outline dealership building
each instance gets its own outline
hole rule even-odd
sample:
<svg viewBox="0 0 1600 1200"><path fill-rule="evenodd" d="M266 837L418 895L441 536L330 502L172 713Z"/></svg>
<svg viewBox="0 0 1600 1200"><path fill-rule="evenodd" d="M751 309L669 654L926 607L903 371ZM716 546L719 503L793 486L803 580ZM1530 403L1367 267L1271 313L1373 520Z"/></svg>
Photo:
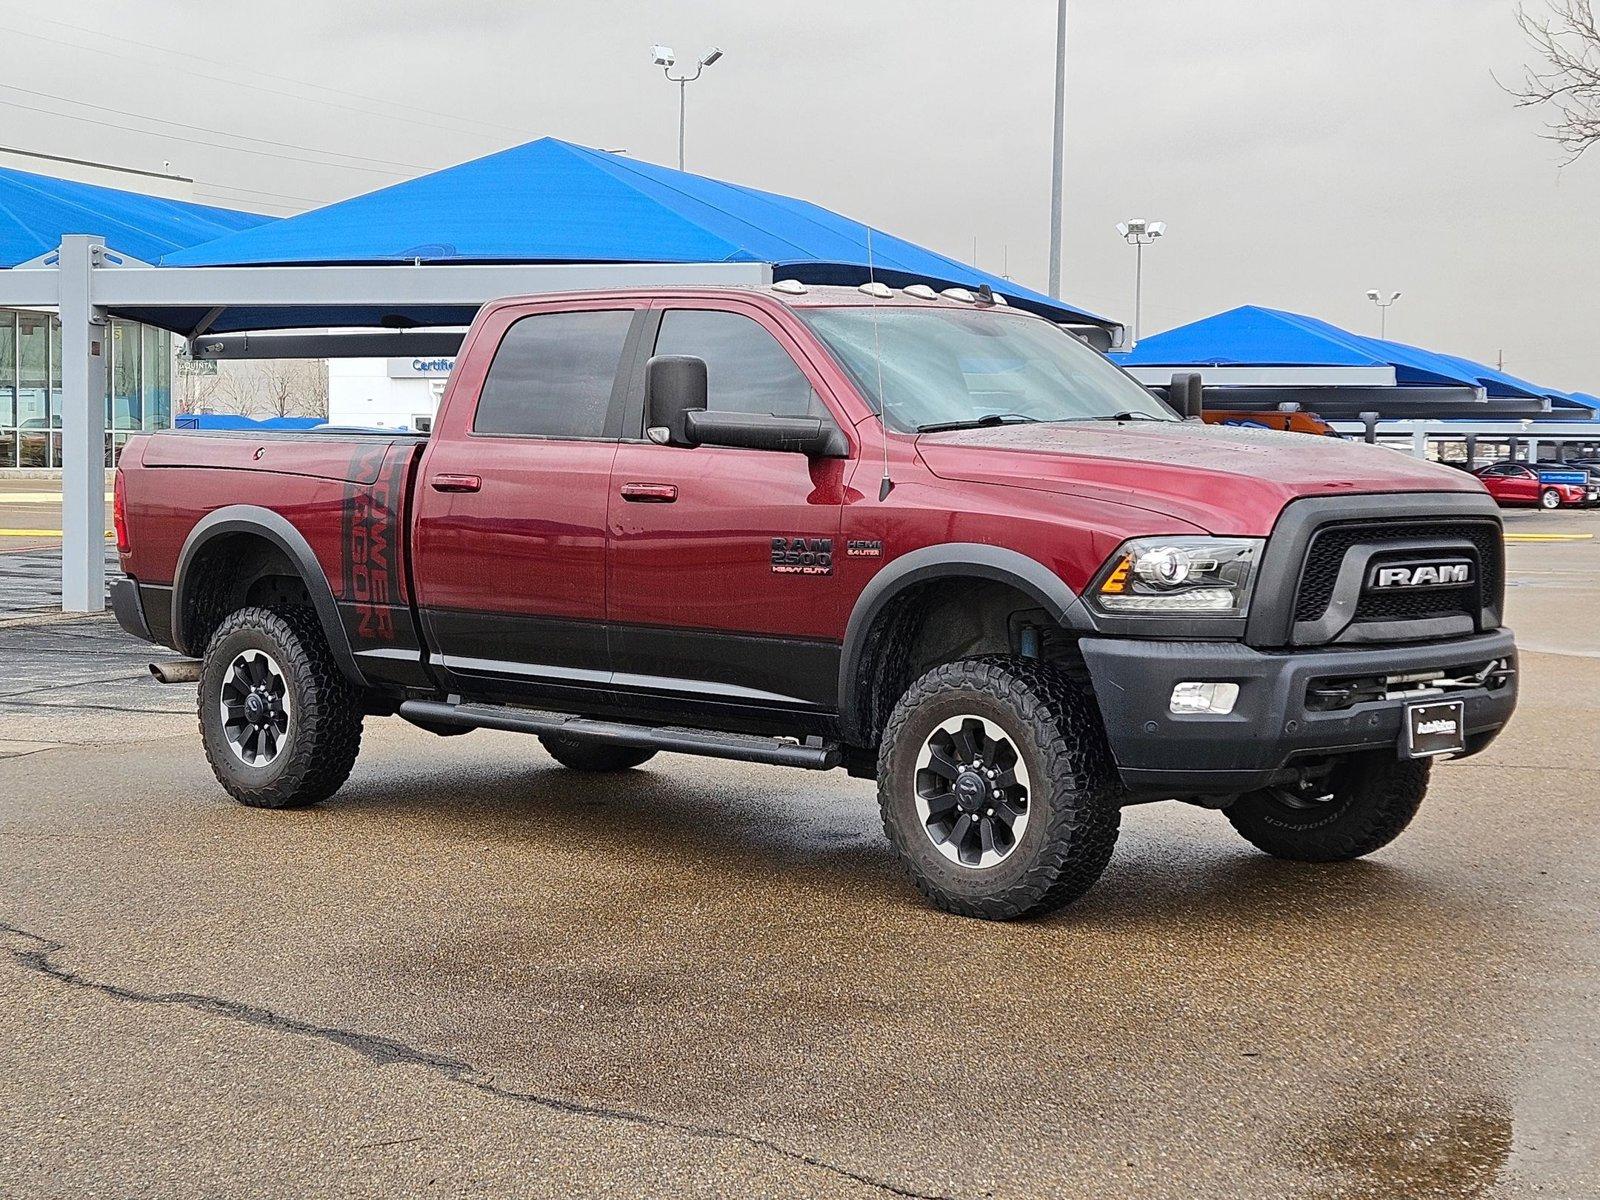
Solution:
<svg viewBox="0 0 1600 1200"><path fill-rule="evenodd" d="M406 357L329 359L329 421L336 424L388 429L429 430L456 360L449 356L410 356Z"/></svg>

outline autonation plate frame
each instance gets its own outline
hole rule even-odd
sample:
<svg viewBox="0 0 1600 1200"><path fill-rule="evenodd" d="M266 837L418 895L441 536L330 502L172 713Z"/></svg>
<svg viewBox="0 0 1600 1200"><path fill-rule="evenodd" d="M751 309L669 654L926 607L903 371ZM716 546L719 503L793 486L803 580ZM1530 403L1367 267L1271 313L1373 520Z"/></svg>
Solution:
<svg viewBox="0 0 1600 1200"><path fill-rule="evenodd" d="M1403 757L1413 759L1435 757L1465 751L1465 705L1461 699L1410 704L1406 708L1401 749Z"/></svg>

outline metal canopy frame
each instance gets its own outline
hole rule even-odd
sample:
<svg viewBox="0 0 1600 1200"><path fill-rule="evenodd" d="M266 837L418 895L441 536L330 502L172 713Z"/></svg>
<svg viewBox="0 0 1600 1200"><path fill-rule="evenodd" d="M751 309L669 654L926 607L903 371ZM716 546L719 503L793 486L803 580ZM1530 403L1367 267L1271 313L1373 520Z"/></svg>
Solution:
<svg viewBox="0 0 1600 1200"><path fill-rule="evenodd" d="M467 331L463 328L446 330L426 329L371 332L332 331L313 333L239 333L197 338L188 344L191 358L201 361L264 359L401 358L413 356L452 357L457 354Z"/></svg>
<svg viewBox="0 0 1600 1200"><path fill-rule="evenodd" d="M1537 459L1541 444L1551 444L1559 449L1572 444L1600 446L1600 422L1546 420L1486 419L1443 420L1380 420L1372 422L1369 440L1387 440L1408 439L1412 456L1426 459L1429 441L1464 441L1472 454L1479 440L1508 443L1513 458L1520 443L1529 445L1529 459ZM1329 422L1336 431L1351 436L1369 436L1366 422L1333 419Z"/></svg>
<svg viewBox="0 0 1600 1200"><path fill-rule="evenodd" d="M121 315L169 330L195 342L234 309L286 310L274 328L320 329L386 325L387 318L417 313L419 325L463 325L486 302L505 296L635 286L770 285L773 268L765 263L672 263L214 267L155 267L109 250L103 237L81 234L64 236L59 250L0 274L0 307L57 308L62 328L62 609L71 612L100 612L105 608L104 529L105 396L110 318ZM273 357L368 357L372 343L351 340L364 334L299 334L296 353ZM425 334L407 331L404 353L413 352ZM364 309L371 319L349 319ZM319 337L324 348L308 353Z"/></svg>

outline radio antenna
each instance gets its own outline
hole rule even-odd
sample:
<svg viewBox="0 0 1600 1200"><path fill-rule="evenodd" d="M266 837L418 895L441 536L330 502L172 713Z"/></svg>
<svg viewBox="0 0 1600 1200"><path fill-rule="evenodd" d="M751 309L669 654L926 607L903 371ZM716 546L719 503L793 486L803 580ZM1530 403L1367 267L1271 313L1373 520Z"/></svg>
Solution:
<svg viewBox="0 0 1600 1200"><path fill-rule="evenodd" d="M867 262L869 279L867 291L871 302L871 316L874 339L874 350L879 408L882 460L882 471L879 494L880 503L886 501L894 486L890 472L888 438L887 401L884 388L878 318L878 290L875 278L872 229L869 223L865 226Z"/></svg>

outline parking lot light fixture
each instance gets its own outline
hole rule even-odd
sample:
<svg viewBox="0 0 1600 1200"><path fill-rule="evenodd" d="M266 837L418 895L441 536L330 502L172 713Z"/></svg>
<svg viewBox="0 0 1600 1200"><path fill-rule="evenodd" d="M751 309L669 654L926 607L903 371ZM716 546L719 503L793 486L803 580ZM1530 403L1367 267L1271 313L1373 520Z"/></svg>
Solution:
<svg viewBox="0 0 1600 1200"><path fill-rule="evenodd" d="M1387 309L1393 305L1403 294L1397 290L1386 295L1376 289L1369 289L1366 294L1367 298L1378 307L1380 314L1380 339L1386 338L1386 319Z"/></svg>
<svg viewBox="0 0 1600 1200"><path fill-rule="evenodd" d="M678 170L685 170L685 140L686 90L687 84L698 79L705 68L717 62L724 54L720 47L713 46L699 57L692 74L682 73L674 74L672 69L676 63L675 52L669 47L657 44L653 48L653 63L661 67L667 80L678 84L680 92L678 154Z"/></svg>
<svg viewBox="0 0 1600 1200"><path fill-rule="evenodd" d="M1162 221L1150 221L1144 218L1132 218L1117 224L1116 228L1119 235L1136 249L1135 309L1130 348L1138 343L1141 326L1142 298L1142 258L1143 248L1165 235L1167 225Z"/></svg>

